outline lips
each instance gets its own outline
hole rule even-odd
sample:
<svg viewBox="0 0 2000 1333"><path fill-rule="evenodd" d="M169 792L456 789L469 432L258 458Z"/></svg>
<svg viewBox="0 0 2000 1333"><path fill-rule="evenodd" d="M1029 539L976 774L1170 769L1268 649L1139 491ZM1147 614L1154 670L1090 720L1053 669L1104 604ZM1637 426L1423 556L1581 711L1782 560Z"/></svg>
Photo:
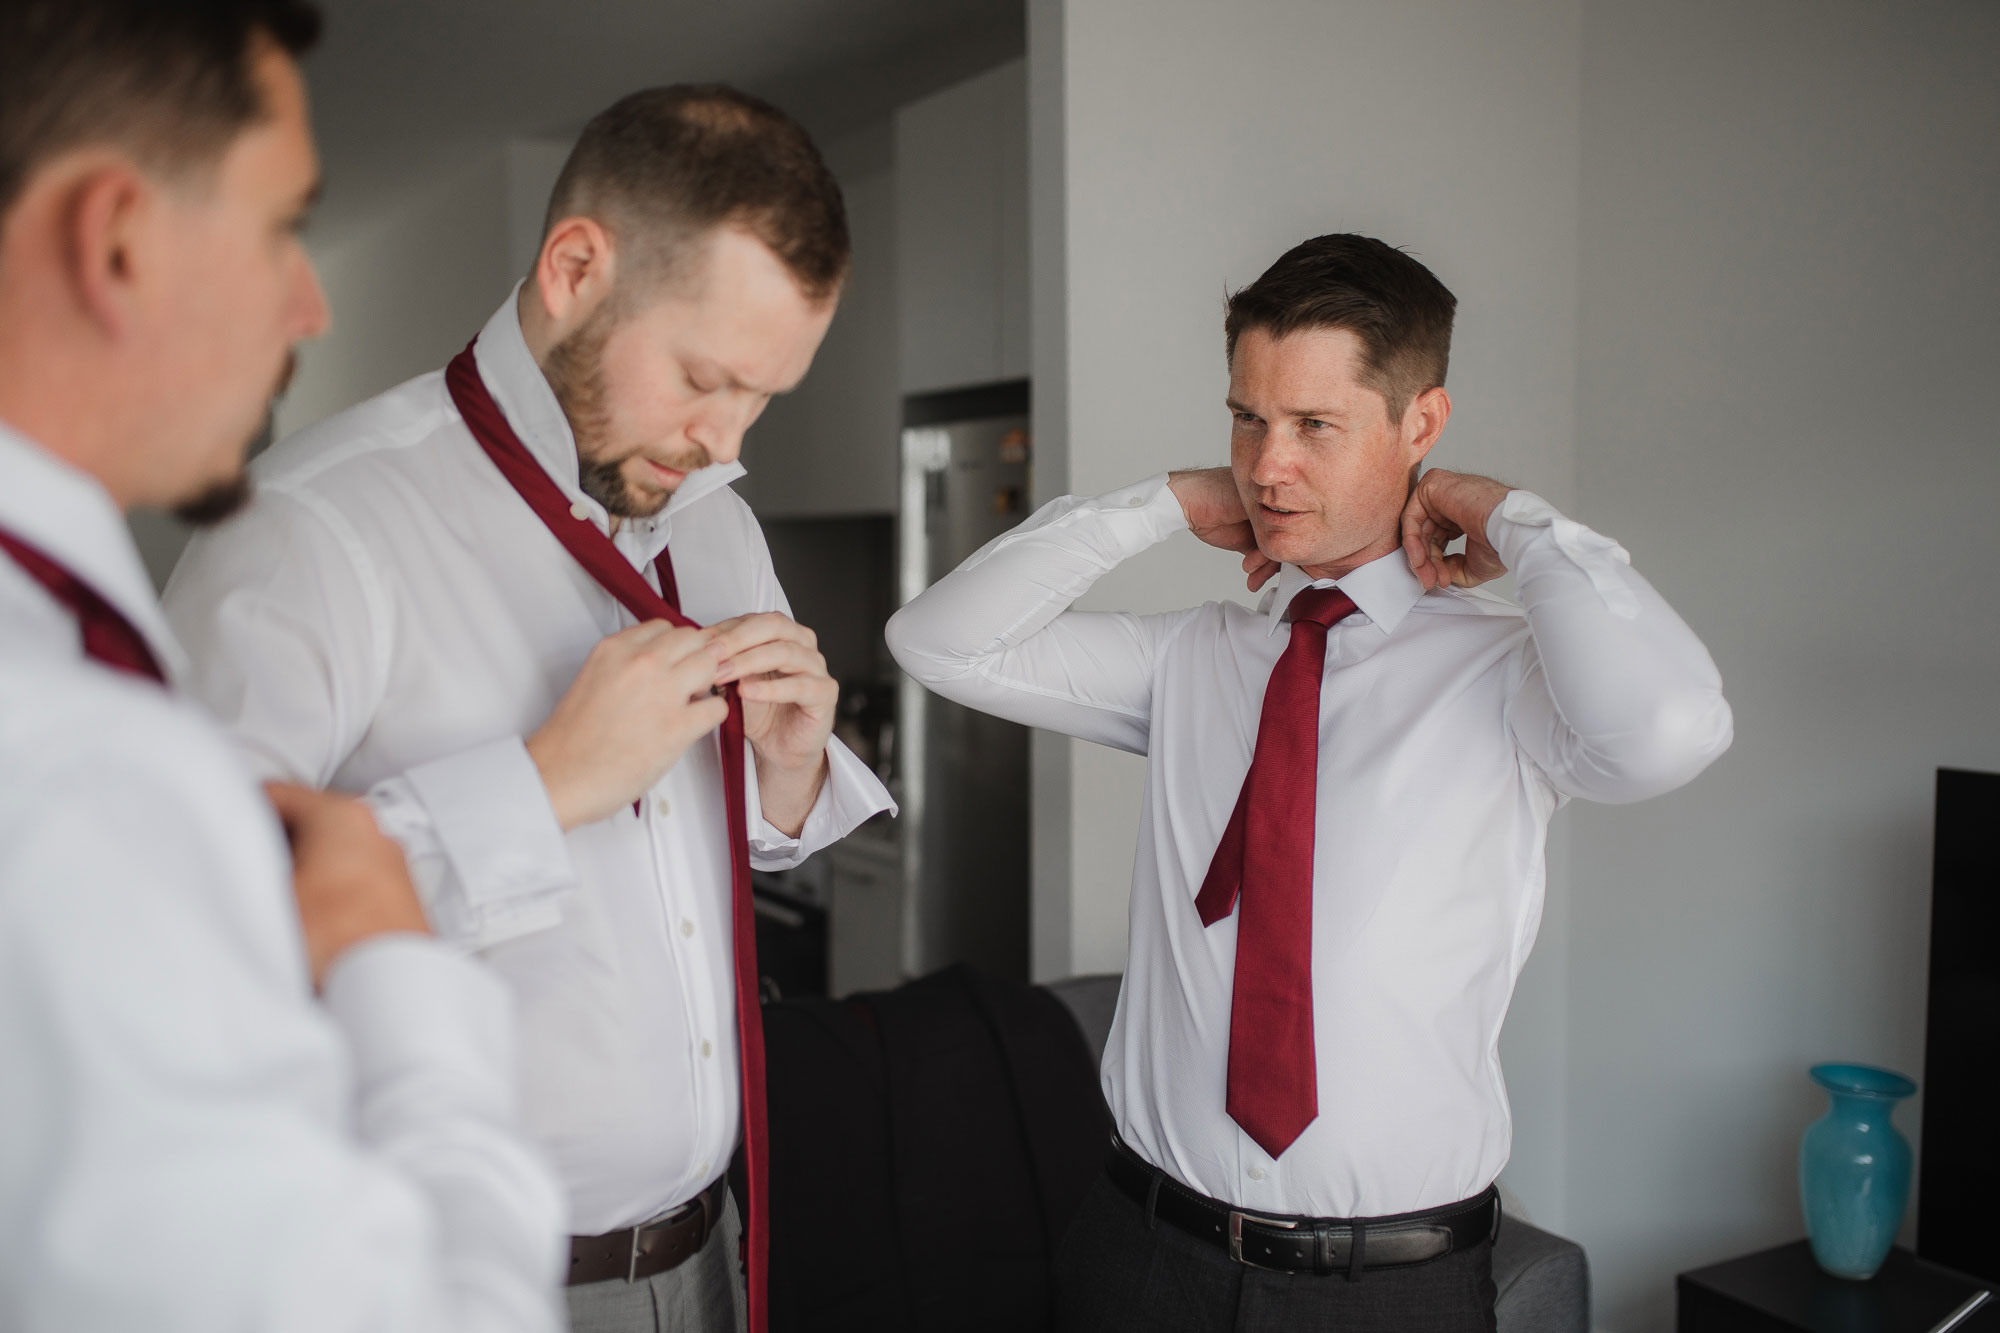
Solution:
<svg viewBox="0 0 2000 1333"><path fill-rule="evenodd" d="M660 482L668 486L676 486L686 478L686 473L647 459L646 464Z"/></svg>

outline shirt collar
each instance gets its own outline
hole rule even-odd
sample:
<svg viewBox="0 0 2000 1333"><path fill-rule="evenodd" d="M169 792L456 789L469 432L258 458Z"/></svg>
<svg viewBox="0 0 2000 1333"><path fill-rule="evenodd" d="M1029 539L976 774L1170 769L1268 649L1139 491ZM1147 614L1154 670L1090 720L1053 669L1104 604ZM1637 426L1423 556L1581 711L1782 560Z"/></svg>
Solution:
<svg viewBox="0 0 2000 1333"><path fill-rule="evenodd" d="M475 348L475 359L485 384L523 444L572 502L583 502L602 531L609 528L609 515L580 489L577 447L571 426L543 372L527 346L518 316L518 300L522 284L518 284L481 330ZM666 544L673 516L692 503L746 475L745 467L738 461L701 468L685 477L662 512L650 518L622 520L617 535L618 544L643 560L650 560Z"/></svg>
<svg viewBox="0 0 2000 1333"><path fill-rule="evenodd" d="M66 463L0 422L0 525L69 570L123 615L143 637L170 680L186 676L186 656L167 625L150 580L121 511L97 479Z"/></svg>
<svg viewBox="0 0 2000 1333"><path fill-rule="evenodd" d="M1298 566L1282 565L1266 607L1269 633L1276 633L1293 598L1307 587L1337 587L1348 594L1362 614L1386 636L1391 635L1424 594L1422 583L1409 567L1407 556L1399 549L1355 569L1338 580L1315 580Z"/></svg>

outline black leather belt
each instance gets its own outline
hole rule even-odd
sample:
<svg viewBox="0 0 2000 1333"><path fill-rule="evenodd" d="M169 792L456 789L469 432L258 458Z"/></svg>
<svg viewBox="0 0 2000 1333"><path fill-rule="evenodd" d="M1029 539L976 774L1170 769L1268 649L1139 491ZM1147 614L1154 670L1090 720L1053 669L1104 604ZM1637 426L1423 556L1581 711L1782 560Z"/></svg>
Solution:
<svg viewBox="0 0 2000 1333"><path fill-rule="evenodd" d="M700 1251L722 1217L727 1181L720 1177L696 1197L655 1222L602 1235L571 1238L567 1286L618 1279L633 1281L671 1270Z"/></svg>
<svg viewBox="0 0 2000 1333"><path fill-rule="evenodd" d="M1429 1211L1380 1217L1331 1219L1249 1213L1202 1195L1156 1169L1115 1136L1106 1169L1113 1183L1142 1207L1189 1234L1217 1245L1238 1262L1279 1271L1325 1274L1418 1265L1496 1237L1501 1211L1496 1188L1491 1187L1469 1200Z"/></svg>

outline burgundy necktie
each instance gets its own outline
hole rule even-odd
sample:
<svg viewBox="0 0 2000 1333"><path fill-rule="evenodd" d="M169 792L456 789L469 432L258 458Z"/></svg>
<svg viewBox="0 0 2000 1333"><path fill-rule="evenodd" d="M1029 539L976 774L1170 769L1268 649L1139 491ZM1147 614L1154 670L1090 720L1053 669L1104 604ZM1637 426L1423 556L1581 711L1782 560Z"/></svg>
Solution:
<svg viewBox="0 0 2000 1333"><path fill-rule="evenodd" d="M166 684L164 673L142 635L108 600L51 557L9 533L0 530L0 549L77 618L85 655L106 666Z"/></svg>
<svg viewBox="0 0 2000 1333"><path fill-rule="evenodd" d="M729 711L718 732L731 857L734 955L748 1197L745 1237L749 1331L765 1333L768 1244L768 1140L766 1118L764 1049L760 1007L745 790L744 717L737 689L732 683L724 689ZM680 627L696 627L680 610L670 554L663 549L655 565L665 595L655 592L615 544L588 519L575 516L569 500L522 443L484 385L470 344L446 367L445 383L466 425L494 463L570 554L640 621L665 620Z"/></svg>
<svg viewBox="0 0 2000 1333"><path fill-rule="evenodd" d="M1291 637L1267 684L1251 766L1195 904L1205 927L1227 917L1240 901L1230 1025L1226 1109L1239 1126L1273 1158L1279 1157L1317 1116L1312 977L1312 901L1319 738L1319 701L1328 629L1357 608L1339 589L1307 588L1291 601Z"/></svg>

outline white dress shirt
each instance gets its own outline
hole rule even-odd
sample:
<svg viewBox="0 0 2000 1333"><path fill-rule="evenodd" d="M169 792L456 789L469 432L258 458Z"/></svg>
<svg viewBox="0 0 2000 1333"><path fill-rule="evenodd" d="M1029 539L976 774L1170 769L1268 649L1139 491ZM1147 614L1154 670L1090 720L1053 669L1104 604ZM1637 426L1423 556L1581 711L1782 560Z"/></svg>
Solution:
<svg viewBox="0 0 2000 1333"><path fill-rule="evenodd" d="M1475 1195L1497 1177L1509 1154L1510 1119L1497 1048L1505 1008L1540 923L1546 823L1566 796L1633 802L1685 783L1729 745L1732 719L1707 651L1614 545L1518 490L1496 510L1488 535L1515 576L1526 610L1483 591L1424 591L1399 550L1337 580L1361 612L1330 630L1321 695L1312 938L1318 1118L1274 1161L1225 1112L1226 1071L1238 913L1205 929L1193 905L1249 768L1265 686L1290 637L1284 610L1310 578L1287 565L1257 611L1226 601L1156 616L1074 612L1066 608L1110 568L1188 526L1162 476L1096 499L1061 498L988 545L893 618L889 642L903 668L944 696L988 712L1147 756L1149 771L1131 895L1128 966L1101 1072L1119 1134L1147 1159L1193 1189L1252 1211L1334 1217L1382 1215L1436 1207Z"/></svg>
<svg viewBox="0 0 2000 1333"><path fill-rule="evenodd" d="M566 1180L575 1232L593 1235L644 1221L693 1197L725 1169L741 1132L729 860L717 742L698 742L633 811L562 834L524 741L550 714L596 643L634 620L559 544L471 437L438 373L422 376L280 443L257 463L258 498L242 516L195 540L170 581L166 610L193 657L192 687L236 734L261 771L366 794L410 855L435 929L483 957L512 987L520 1014L526 1116ZM670 540L683 610L699 623L787 607L755 517L727 485L744 471L733 463L693 472L656 519L622 521L613 540L656 587L653 559ZM584 517L608 531L608 514L579 490L577 450L566 418L524 341L511 297L480 332L476 355L485 382L519 436ZM785 869L892 804L885 789L861 761L836 742L829 746L830 776L796 840L762 820L753 764L745 762L754 866Z"/></svg>
<svg viewBox="0 0 2000 1333"><path fill-rule="evenodd" d="M0 1329L73 1333L149 1330L555 1330L563 1230L560 1186L518 1122L510 1007L504 988L477 966L419 935L386 935L354 947L335 962L316 1004L291 891L288 853L276 817L228 739L193 702L84 658L77 619L10 560L0 555ZM95 481L0 426L0 524L88 582L140 630L170 675L184 668L118 510Z"/></svg>

